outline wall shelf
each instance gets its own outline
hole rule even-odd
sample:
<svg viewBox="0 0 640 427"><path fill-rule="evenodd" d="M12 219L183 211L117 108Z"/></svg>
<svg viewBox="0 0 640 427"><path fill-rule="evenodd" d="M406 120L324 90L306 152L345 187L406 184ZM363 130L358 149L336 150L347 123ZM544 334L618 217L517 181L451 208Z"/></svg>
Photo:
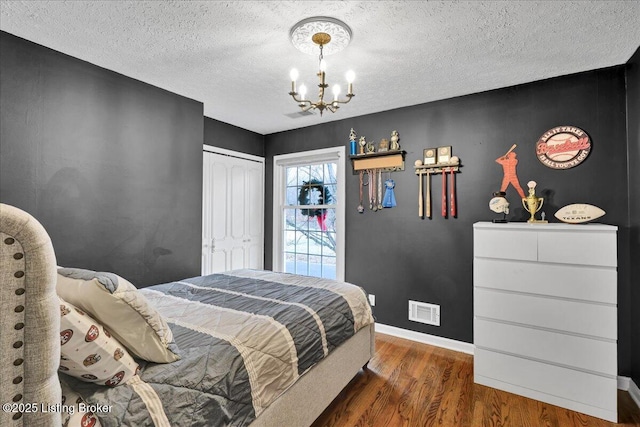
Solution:
<svg viewBox="0 0 640 427"><path fill-rule="evenodd" d="M428 173L433 174L437 174L445 172L446 173L450 173L451 171L458 172L461 166L459 162L455 163L441 163L437 164L427 165L414 166L415 171L416 175L422 175Z"/></svg>
<svg viewBox="0 0 640 427"><path fill-rule="evenodd" d="M381 169L386 172L399 171L404 171L404 163L406 151L402 150L396 150L392 151L379 152L357 155L350 155L354 174L362 170Z"/></svg>

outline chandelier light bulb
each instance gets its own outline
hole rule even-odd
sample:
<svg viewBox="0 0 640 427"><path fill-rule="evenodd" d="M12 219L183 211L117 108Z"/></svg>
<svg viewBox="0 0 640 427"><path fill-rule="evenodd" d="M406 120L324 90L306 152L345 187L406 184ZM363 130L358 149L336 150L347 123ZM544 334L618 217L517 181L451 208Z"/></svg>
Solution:
<svg viewBox="0 0 640 427"><path fill-rule="evenodd" d="M307 89L305 85L303 84L302 84L299 89L300 93L300 98L301 100L305 100L306 99L306 95Z"/></svg>
<svg viewBox="0 0 640 427"><path fill-rule="evenodd" d="M355 74L353 70L348 70L346 74L346 79L349 84L353 83L355 79Z"/></svg>
<svg viewBox="0 0 640 427"><path fill-rule="evenodd" d="M296 81L299 75L298 70L294 68L295 69L292 69L290 73L291 81L291 90L290 94L294 94L296 91Z"/></svg>
<svg viewBox="0 0 640 427"><path fill-rule="evenodd" d="M354 94L353 93L353 89L352 85L354 80L355 80L355 74L353 70L349 70L346 74L346 78L348 83L348 90L347 94L350 95Z"/></svg>
<svg viewBox="0 0 640 427"><path fill-rule="evenodd" d="M332 89L332 91L334 95L334 101L337 101L340 93L340 85L336 84L335 84Z"/></svg>

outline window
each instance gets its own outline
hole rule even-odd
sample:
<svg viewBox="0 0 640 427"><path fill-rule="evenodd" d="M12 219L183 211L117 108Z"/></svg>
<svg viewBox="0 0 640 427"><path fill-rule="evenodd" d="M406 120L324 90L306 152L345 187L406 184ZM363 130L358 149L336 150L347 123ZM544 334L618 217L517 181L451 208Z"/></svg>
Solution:
<svg viewBox="0 0 640 427"><path fill-rule="evenodd" d="M317 150L274 157L274 231L273 270L304 275L344 280L344 146L332 149Z"/></svg>

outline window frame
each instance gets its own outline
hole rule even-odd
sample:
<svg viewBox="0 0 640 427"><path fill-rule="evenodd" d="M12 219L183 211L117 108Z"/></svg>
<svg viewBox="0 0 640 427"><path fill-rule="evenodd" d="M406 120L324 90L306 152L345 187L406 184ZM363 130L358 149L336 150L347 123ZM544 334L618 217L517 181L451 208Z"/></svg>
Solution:
<svg viewBox="0 0 640 427"><path fill-rule="evenodd" d="M345 239L346 185L345 181L346 177L346 150L343 146L273 156L273 233L272 256L272 271L284 272L284 216L286 197L286 168L329 162L336 162L337 200L335 209L336 221L336 280L345 281Z"/></svg>

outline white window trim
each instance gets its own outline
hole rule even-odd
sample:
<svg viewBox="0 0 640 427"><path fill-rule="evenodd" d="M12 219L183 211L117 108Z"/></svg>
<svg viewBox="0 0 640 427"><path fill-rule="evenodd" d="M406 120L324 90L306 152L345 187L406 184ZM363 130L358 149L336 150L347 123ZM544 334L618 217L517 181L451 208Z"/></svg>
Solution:
<svg viewBox="0 0 640 427"><path fill-rule="evenodd" d="M346 175L345 171L346 153L344 146L274 156L273 161L273 232L272 265L273 271L284 272L283 257L283 232L282 228L285 197L285 175L286 167L291 166L335 161L337 165L337 198L338 202L336 208L336 240L337 244L336 257L336 278L341 281L345 281L345 228L346 196L345 183Z"/></svg>

